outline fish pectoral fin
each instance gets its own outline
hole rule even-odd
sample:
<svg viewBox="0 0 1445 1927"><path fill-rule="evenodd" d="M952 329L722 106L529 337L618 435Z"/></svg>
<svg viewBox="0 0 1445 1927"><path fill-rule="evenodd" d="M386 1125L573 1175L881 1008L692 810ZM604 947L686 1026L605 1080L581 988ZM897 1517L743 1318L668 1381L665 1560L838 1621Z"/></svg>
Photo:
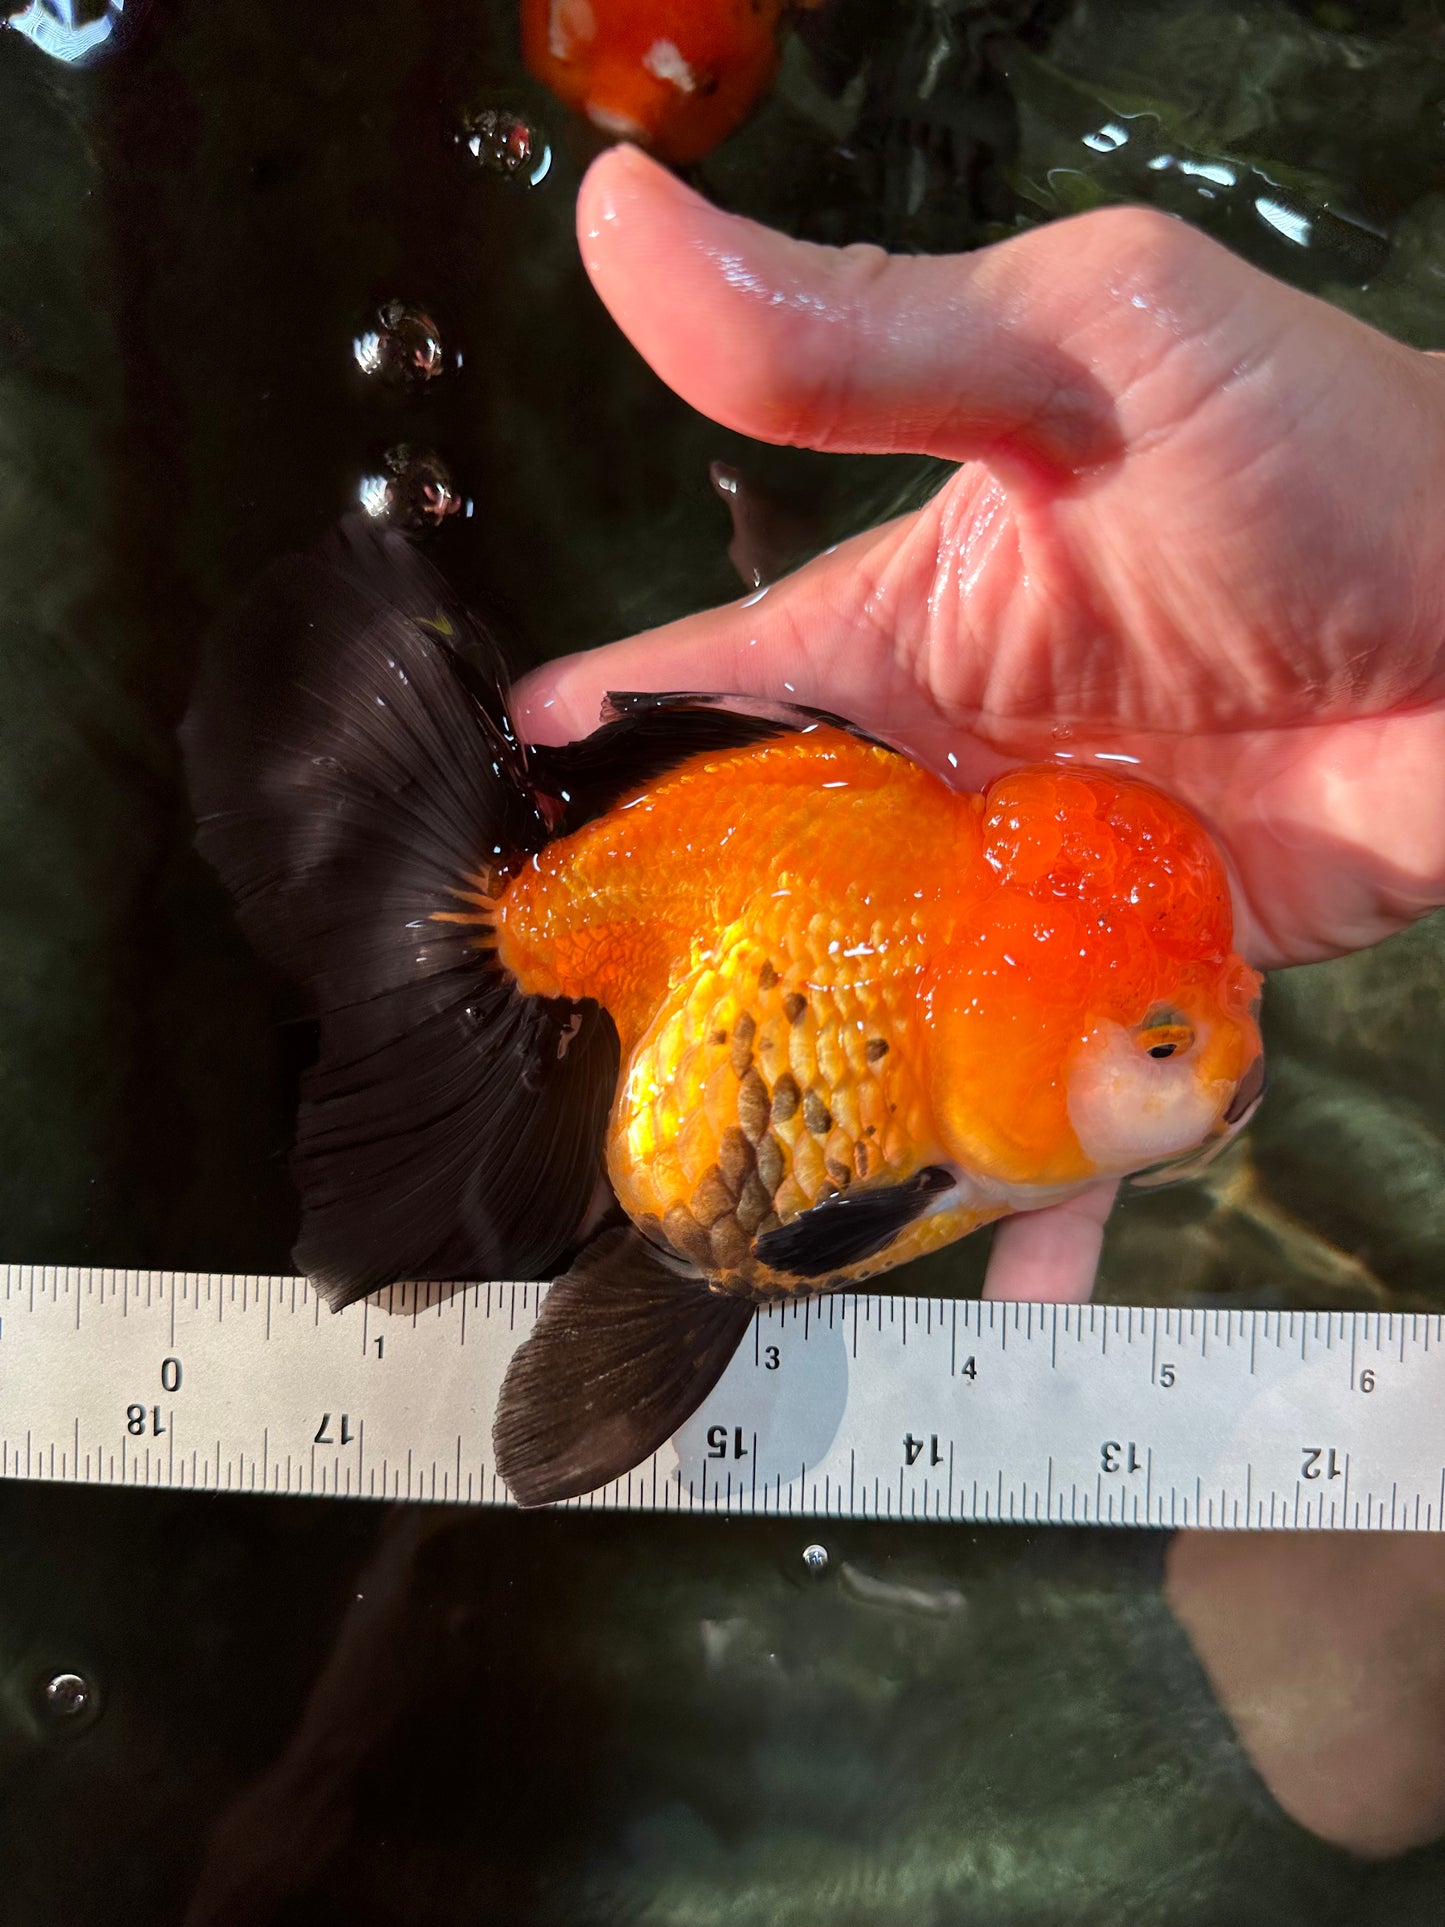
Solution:
<svg viewBox="0 0 1445 1927"><path fill-rule="evenodd" d="M630 1226L603 1232L549 1288L535 1329L515 1355L504 1378L492 1435L497 1471L520 1506L538 1506L580 1496L634 1469L670 1438L713 1389L743 1337L756 1308L749 1300L711 1291L696 1271L667 1257Z"/></svg>
<svg viewBox="0 0 1445 1927"><path fill-rule="evenodd" d="M838 1193L761 1236L755 1246L755 1258L775 1271L801 1278L815 1278L844 1270L881 1252L908 1224L925 1213L933 1198L954 1186L955 1176L942 1166L927 1166L899 1183Z"/></svg>

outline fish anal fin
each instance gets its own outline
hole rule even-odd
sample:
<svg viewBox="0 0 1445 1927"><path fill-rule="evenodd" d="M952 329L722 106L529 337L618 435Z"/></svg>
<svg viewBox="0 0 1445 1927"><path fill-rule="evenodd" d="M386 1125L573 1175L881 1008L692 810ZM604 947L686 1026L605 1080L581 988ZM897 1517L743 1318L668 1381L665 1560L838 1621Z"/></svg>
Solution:
<svg viewBox="0 0 1445 1927"><path fill-rule="evenodd" d="M907 1226L927 1211L933 1199L956 1184L955 1176L942 1166L927 1166L901 1182L864 1189L852 1189L829 1198L761 1236L755 1246L755 1257L776 1272L806 1279L827 1277L879 1254Z"/></svg>
<svg viewBox="0 0 1445 1927"><path fill-rule="evenodd" d="M630 1225L601 1233L548 1290L534 1331L516 1353L505 1375L492 1437L497 1471L519 1504L528 1507L554 1503L592 1491L642 1464L679 1429L714 1388L746 1332L756 1307L747 1299L712 1291L699 1274L659 1250Z"/></svg>

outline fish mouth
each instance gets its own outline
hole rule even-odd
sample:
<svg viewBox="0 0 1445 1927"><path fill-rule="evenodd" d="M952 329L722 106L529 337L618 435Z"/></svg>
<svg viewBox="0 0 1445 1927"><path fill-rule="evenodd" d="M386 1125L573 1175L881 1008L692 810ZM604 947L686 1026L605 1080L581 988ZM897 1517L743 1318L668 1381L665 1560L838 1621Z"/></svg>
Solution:
<svg viewBox="0 0 1445 1927"><path fill-rule="evenodd" d="M1266 1077L1263 1053L1257 1055L1241 1079L1233 1097L1224 1114L1223 1121L1226 1126L1242 1128L1261 1102L1266 1088Z"/></svg>
<svg viewBox="0 0 1445 1927"><path fill-rule="evenodd" d="M1203 1173L1241 1132L1256 1112L1266 1090L1264 1059L1261 1053L1253 1061L1242 1077L1218 1125L1203 1145L1130 1175L1125 1181L1131 1188L1145 1189L1193 1178Z"/></svg>

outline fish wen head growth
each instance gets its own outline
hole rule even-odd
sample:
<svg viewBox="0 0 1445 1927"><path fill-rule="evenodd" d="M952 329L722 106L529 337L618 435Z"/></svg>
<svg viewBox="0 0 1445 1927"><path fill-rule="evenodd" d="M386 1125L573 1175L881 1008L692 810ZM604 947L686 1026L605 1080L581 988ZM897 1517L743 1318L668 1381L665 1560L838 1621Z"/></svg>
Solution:
<svg viewBox="0 0 1445 1927"><path fill-rule="evenodd" d="M1207 832L1181 805L1136 778L1061 770L1055 766L1019 769L995 780L982 798L980 826L989 880L983 896L964 907L926 988L935 1118L947 1152L975 1181L1015 1200L1167 1165L1222 1146L1251 1115L1264 1084L1257 1015L1260 977L1234 953L1228 874Z"/></svg>

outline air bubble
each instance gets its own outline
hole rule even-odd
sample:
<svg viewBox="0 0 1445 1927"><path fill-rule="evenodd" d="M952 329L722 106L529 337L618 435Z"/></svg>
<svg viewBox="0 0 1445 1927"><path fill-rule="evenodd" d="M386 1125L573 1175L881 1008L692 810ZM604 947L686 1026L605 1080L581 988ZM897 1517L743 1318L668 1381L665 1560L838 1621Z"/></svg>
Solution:
<svg viewBox="0 0 1445 1927"><path fill-rule="evenodd" d="M356 337L353 344L354 359L362 373L393 386L424 384L444 372L445 358L440 332L432 318L419 307L397 300L385 302L377 312L375 325Z"/></svg>
<svg viewBox="0 0 1445 1927"><path fill-rule="evenodd" d="M829 1555L826 1547L818 1543L813 1543L804 1548L802 1555L803 1564L809 1574L816 1577L821 1577L826 1574L829 1566Z"/></svg>
<svg viewBox="0 0 1445 1927"><path fill-rule="evenodd" d="M457 493L449 468L435 452L403 443L387 452L383 459L383 473L363 477L359 491L360 506L374 519L413 533L435 528L456 512L471 509Z"/></svg>
<svg viewBox="0 0 1445 1927"><path fill-rule="evenodd" d="M40 1686L39 1698L42 1712L52 1725L71 1727L86 1723L98 1709L98 1696L94 1685L82 1675L69 1671L60 1671L45 1679Z"/></svg>
<svg viewBox="0 0 1445 1927"><path fill-rule="evenodd" d="M522 115L507 109L490 107L475 111L464 120L461 137L469 151L487 171L532 186L539 185L551 169L551 148L541 129Z"/></svg>

